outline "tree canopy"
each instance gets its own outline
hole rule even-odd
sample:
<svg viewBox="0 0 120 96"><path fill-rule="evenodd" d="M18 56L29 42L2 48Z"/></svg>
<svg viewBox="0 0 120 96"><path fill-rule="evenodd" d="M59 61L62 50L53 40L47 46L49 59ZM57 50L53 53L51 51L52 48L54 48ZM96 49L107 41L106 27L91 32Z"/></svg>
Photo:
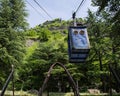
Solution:
<svg viewBox="0 0 120 96"><path fill-rule="evenodd" d="M18 68L18 67L22 62L24 55L25 51L24 48L24 35L23 37L22 31L23 31L25 27L26 29L26 23L27 25L25 18L26 14L25 9L25 2L24 4L23 0L0 0L0 67L1 65L0 69L1 69L0 75L2 75L0 79L1 82L4 82L5 78L5 76L8 76L9 71L10 73L11 65L15 65L16 68Z"/></svg>
<svg viewBox="0 0 120 96"><path fill-rule="evenodd" d="M120 29L119 31L120 23L120 18L119 14L120 14L119 0L92 0L94 6L98 6L99 8L98 12L93 13L89 9L87 18L83 19L81 18L77 18L77 22L82 22L88 25L87 28L88 33L91 47L89 55L85 63L75 64L69 63L68 58L68 47L67 43L68 35L68 27L72 24L72 20L65 21L58 18L50 21L47 21L42 24L40 24L33 28L27 29L27 24L25 18L27 15L25 8L25 4L24 0L0 0L0 89L3 85L10 72L11 66L12 64L15 65L15 86L16 90L27 90L34 89L39 90L43 83L45 77L50 67L53 63L58 62L63 63L66 67L79 87L80 91L86 92L90 88L95 88L99 89L103 92L108 92L110 88L109 84L110 72L109 68L109 64L111 64L116 73L120 73L120 59L119 61L120 55ZM52 72L50 80L47 86L47 90L55 92L57 91L62 92L66 92L71 91L71 87L66 74L61 67L56 66ZM117 85L116 79L112 75L111 83L111 87L115 89L118 93L120 91Z"/></svg>

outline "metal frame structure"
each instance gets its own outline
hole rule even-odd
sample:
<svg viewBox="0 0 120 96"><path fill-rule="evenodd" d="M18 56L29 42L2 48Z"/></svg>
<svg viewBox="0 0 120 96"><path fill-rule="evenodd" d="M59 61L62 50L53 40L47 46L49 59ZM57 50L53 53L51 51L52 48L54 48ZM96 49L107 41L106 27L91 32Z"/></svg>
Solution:
<svg viewBox="0 0 120 96"><path fill-rule="evenodd" d="M12 80L12 86L13 84L12 88L13 87L12 91L13 89L13 96L14 96L14 66L12 64L12 70L7 79L4 85L0 94L0 96L4 96L4 94L11 80Z"/></svg>
<svg viewBox="0 0 120 96"><path fill-rule="evenodd" d="M63 68L68 76L70 83L72 86L74 92L74 96L80 96L79 91L76 84L75 83L72 77L69 72L63 64L59 62L57 62L52 65L51 66L44 81L42 86L39 90L38 96L42 96L42 94L43 92L46 87L46 85L50 77L52 71L54 67L58 65L59 66Z"/></svg>

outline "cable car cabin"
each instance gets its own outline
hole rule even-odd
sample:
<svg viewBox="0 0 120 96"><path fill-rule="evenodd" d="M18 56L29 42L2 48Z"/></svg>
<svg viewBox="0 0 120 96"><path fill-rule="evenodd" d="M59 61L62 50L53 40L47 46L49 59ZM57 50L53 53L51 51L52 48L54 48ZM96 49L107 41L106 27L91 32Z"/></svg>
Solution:
<svg viewBox="0 0 120 96"><path fill-rule="evenodd" d="M85 26L70 26L68 32L68 46L69 60L70 63L80 63L85 62L85 61L88 56L90 49L90 45L88 36L87 31L87 27Z"/></svg>

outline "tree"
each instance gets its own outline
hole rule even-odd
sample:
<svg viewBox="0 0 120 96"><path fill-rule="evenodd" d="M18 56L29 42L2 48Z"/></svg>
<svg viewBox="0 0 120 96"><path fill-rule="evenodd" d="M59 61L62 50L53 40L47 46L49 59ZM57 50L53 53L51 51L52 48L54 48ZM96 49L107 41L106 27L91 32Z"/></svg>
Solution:
<svg viewBox="0 0 120 96"><path fill-rule="evenodd" d="M97 6L99 6L99 15L101 14L103 10L108 14L106 18L106 24L111 27L109 34L112 46L111 50L112 56L111 62L114 66L114 67L117 71L120 65L119 63L120 51L119 53L120 47L119 48L120 44L120 29L119 31L120 23L120 4L119 0L92 0L94 5ZM117 86L116 88L118 89ZM118 74L118 71L117 72Z"/></svg>
<svg viewBox="0 0 120 96"><path fill-rule="evenodd" d="M21 78L20 78L24 83L23 89L26 90L33 88L34 89L39 89L40 86L42 86L46 73L52 64L56 62L60 62L66 65L66 66L73 77L77 80L79 80L83 74L81 73L79 73L77 66L73 65L69 63L68 64L67 47L67 35L64 33L63 35L62 31L58 30L54 30L54 32L49 30L45 27L38 26L33 29L34 30L35 30L39 36L40 42L39 40L39 45L35 50L32 55L28 58L26 63L21 67L23 67L20 72L19 74ZM54 67L56 68L52 71L52 74L50 80L48 84L48 89L51 89L48 91L58 91L58 85L57 87L58 82L61 86L62 84L61 89L59 85L59 92L60 90L65 92L66 91L70 91L70 87L71 87L68 82L67 75L62 68L58 67ZM45 35L47 36L43 36L43 34ZM55 81L57 82L53 82L53 80Z"/></svg>
<svg viewBox="0 0 120 96"><path fill-rule="evenodd" d="M110 58L112 57L108 54L111 54L110 51L111 51L110 48L112 47L111 44L112 46L111 41L109 35L110 29L109 31L109 26L106 26L106 23L105 18L104 16L100 17L102 16L96 16L94 12L93 14L90 10L88 11L89 15L87 19L87 21L89 25L88 27L90 40L91 42L91 52L90 52L92 57L89 58L92 60L90 60L92 63L99 64L99 69L96 70L97 73L97 70L99 74L98 74L101 80L102 85L101 86L102 91L106 92L109 89L106 89L107 85L106 87L108 80L107 82L105 78L108 77L108 61L109 63L111 59ZM105 15L105 13L103 14ZM109 59L108 56L109 55Z"/></svg>
<svg viewBox="0 0 120 96"><path fill-rule="evenodd" d="M50 36L49 36L51 32L47 29L43 28L39 28L39 32L40 30L39 35L39 40L42 42L48 41L48 40Z"/></svg>
<svg viewBox="0 0 120 96"><path fill-rule="evenodd" d="M25 4L23 0L0 0L0 54L1 52L0 57L0 62L1 60L0 64L1 66L0 68L3 70L0 70L1 71L3 72L2 76L5 80L5 76L8 76L12 64L15 65L15 66L17 69L20 64L21 63L22 63L25 51L24 48L24 37L22 33L22 31L26 28L27 24L25 18L27 16L25 10ZM3 83L3 80L2 81Z"/></svg>

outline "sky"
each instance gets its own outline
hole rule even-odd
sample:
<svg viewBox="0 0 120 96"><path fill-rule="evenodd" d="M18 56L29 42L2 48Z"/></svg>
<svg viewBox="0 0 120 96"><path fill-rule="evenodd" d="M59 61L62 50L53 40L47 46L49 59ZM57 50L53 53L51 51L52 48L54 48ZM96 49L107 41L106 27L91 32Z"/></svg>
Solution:
<svg viewBox="0 0 120 96"><path fill-rule="evenodd" d="M49 20L53 20L57 18L61 18L63 20L68 20L72 19L72 13L76 11L78 7L82 0L36 0L45 10L49 15L49 16L33 1L35 0L24 0L27 1L26 4L26 10L28 14L27 21L28 22L30 27L34 27L39 24L41 24L46 21ZM91 4L91 0L85 0L85 1L76 14L76 18L85 18L87 15L88 8L89 9L94 12L97 11L97 8L92 6ZM32 4L32 8L31 6Z"/></svg>

